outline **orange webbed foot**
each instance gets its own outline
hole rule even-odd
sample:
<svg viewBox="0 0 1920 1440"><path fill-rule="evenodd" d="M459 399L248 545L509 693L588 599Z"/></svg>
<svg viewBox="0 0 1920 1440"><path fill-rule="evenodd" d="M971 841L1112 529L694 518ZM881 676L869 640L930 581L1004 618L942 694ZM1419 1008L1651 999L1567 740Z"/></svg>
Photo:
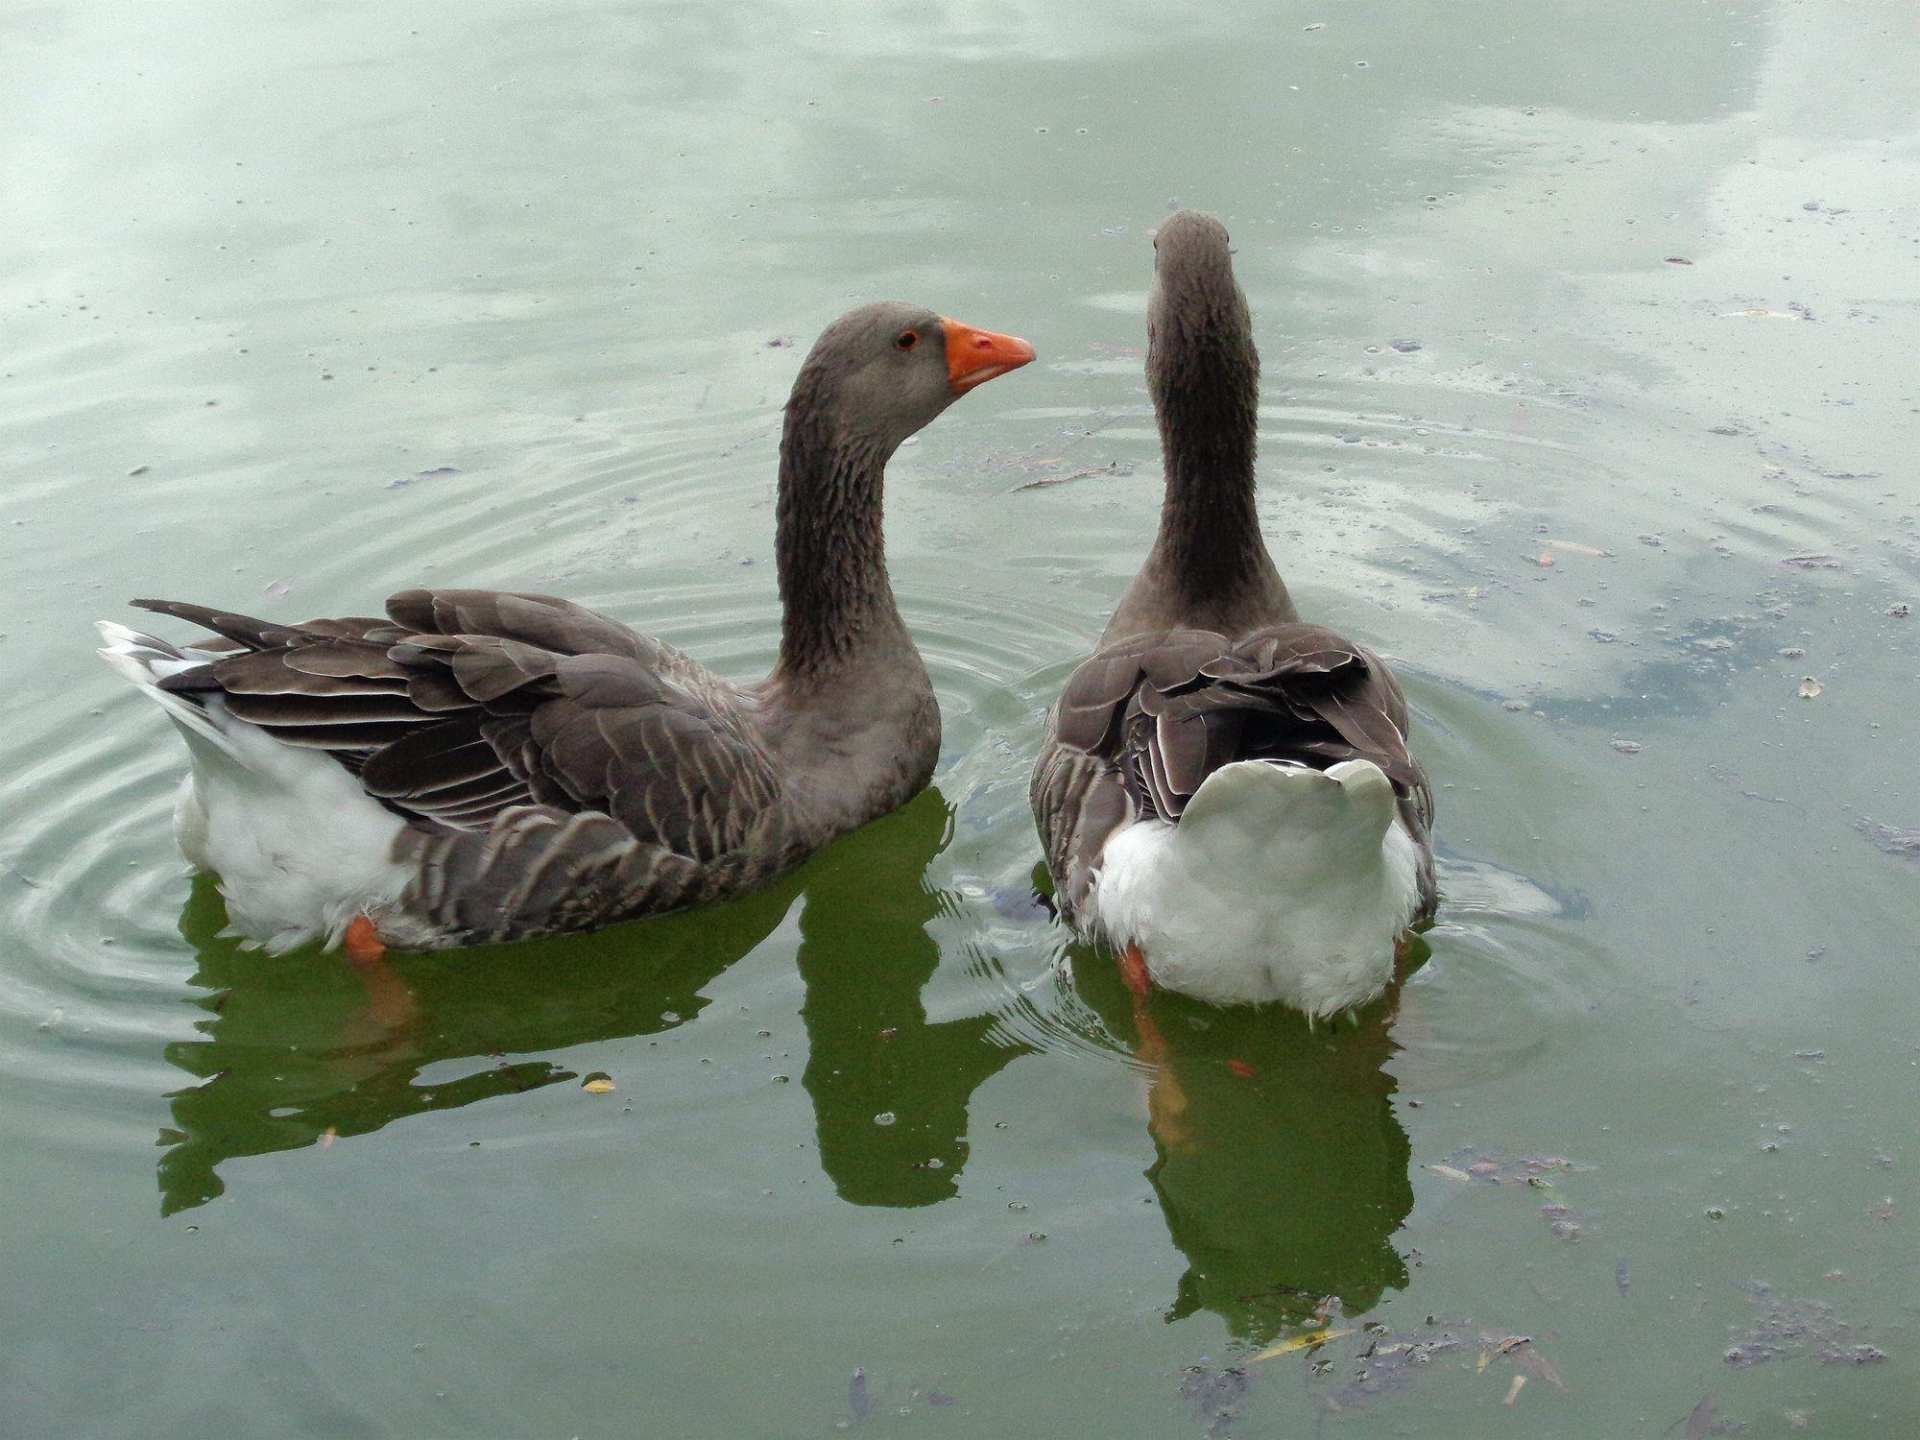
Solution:
<svg viewBox="0 0 1920 1440"><path fill-rule="evenodd" d="M1118 961L1122 978L1128 989L1137 997L1143 998L1149 994L1152 988L1152 983L1146 960L1138 945L1129 943L1119 957Z"/></svg>

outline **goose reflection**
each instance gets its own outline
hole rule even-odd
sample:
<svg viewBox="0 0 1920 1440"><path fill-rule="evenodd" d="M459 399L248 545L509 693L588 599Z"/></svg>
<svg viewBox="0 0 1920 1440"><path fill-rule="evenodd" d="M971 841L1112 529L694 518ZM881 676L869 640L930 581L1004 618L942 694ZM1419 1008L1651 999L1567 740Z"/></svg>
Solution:
<svg viewBox="0 0 1920 1440"><path fill-rule="evenodd" d="M1076 947L1072 963L1076 988L1114 1034L1132 1039L1137 1056L1154 1067L1147 1102L1156 1158L1147 1172L1172 1240L1189 1262L1166 1318L1172 1322L1204 1309L1218 1315L1236 1338L1261 1345L1313 1316L1327 1296L1337 1296L1345 1312L1357 1315L1409 1281L1406 1263L1390 1242L1412 1208L1409 1141L1391 1106L1395 1082L1385 1067L1396 1049L1390 1031L1397 991L1360 1013L1358 1025L1344 1021L1311 1029L1297 1015L1268 1009L1217 1009L1159 991L1136 1004L1110 958Z"/></svg>
<svg viewBox="0 0 1920 1440"><path fill-rule="evenodd" d="M918 993L939 962L939 947L925 926L953 902L923 878L950 835L951 809L937 792L857 832L777 886L729 904L577 937L439 954L394 956L386 969L357 970L319 954L266 959L217 936L225 915L212 880L197 877L179 927L198 953L197 1038L168 1045L165 1057L196 1082L170 1095L173 1124L162 1131L158 1176L163 1215L200 1205L225 1191L219 1171L227 1162L369 1133L403 1118L579 1079L575 1071L533 1056L590 1043L662 1032L693 1020L710 1002L703 989L771 936L798 903L799 969L807 988L802 1012L811 1050L803 1081L814 1103L822 1165L843 1197L858 1204L920 1206L952 1195L965 1160L968 1105L977 1086L1020 1053L988 1042L989 1016L928 1023Z"/></svg>

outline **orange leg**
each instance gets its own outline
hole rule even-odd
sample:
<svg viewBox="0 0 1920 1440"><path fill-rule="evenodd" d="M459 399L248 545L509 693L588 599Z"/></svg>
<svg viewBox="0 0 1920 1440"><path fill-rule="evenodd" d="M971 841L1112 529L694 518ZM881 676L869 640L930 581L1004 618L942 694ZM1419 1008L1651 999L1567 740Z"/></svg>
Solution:
<svg viewBox="0 0 1920 1440"><path fill-rule="evenodd" d="M345 933L343 948L350 960L359 965L375 964L385 959L386 947L379 938L373 920L361 914L350 923Z"/></svg>
<svg viewBox="0 0 1920 1440"><path fill-rule="evenodd" d="M371 1020L377 1034L389 1035L404 1029L415 1019L418 1006L408 986L387 962L387 947L380 939L373 921L364 914L351 921L345 933L342 948L367 994L368 1006L355 1019Z"/></svg>
<svg viewBox="0 0 1920 1440"><path fill-rule="evenodd" d="M1119 970L1132 998L1132 1012L1138 1037L1135 1058L1156 1067L1148 1089L1149 1129L1157 1140L1170 1149L1185 1148L1193 1139L1187 1120L1188 1100L1183 1087L1172 1066L1169 1046L1149 1006L1152 985L1144 955L1137 945L1129 944L1119 957Z"/></svg>

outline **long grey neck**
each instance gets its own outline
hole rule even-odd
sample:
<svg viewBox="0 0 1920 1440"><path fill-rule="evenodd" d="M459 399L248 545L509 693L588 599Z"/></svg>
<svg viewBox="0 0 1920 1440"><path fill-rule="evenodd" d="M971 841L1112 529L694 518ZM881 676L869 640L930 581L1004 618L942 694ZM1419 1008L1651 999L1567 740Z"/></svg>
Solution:
<svg viewBox="0 0 1920 1440"><path fill-rule="evenodd" d="M784 613L778 674L800 684L834 675L877 642L891 641L905 634L886 569L883 534L883 475L889 451L878 438L842 432L816 407L799 404L788 406L780 456L776 550L779 587Z"/></svg>
<svg viewBox="0 0 1920 1440"><path fill-rule="evenodd" d="M1170 595L1193 611L1210 611L1244 601L1291 605L1261 536L1255 502L1255 467L1259 361L1250 339L1235 325L1217 322L1186 331L1162 325L1150 364L1150 382L1162 444L1165 490L1158 534L1146 567Z"/></svg>

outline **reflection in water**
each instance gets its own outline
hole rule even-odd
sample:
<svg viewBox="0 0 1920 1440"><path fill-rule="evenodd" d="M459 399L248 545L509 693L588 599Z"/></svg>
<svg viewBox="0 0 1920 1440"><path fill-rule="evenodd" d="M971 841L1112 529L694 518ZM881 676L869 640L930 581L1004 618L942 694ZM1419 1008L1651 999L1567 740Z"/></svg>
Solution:
<svg viewBox="0 0 1920 1440"><path fill-rule="evenodd" d="M995 1022L991 1013L928 1024L919 994L941 959L938 945L924 927L954 901L919 878L950 838L951 810L943 800L924 797L888 819L889 845L914 858L910 876L906 865L842 864L808 884L798 965L808 988L802 1012L811 1051L803 1081L815 1105L821 1161L841 1197L855 1204L908 1207L931 1204L954 1195L967 1152L967 1109L974 1090L1027 1049L989 1038ZM844 847L867 840L871 827Z"/></svg>
<svg viewBox="0 0 1920 1440"><path fill-rule="evenodd" d="M395 955L386 971L358 972L336 957L308 953L270 961L216 937L225 915L212 881L197 878L180 925L197 952L201 1039L169 1045L166 1058L200 1082L171 1095L174 1125L161 1133L160 1185L163 1214L191 1208L223 1193L218 1168L227 1161L375 1131L397 1119L572 1080L575 1072L540 1059L508 1059L670 1029L694 1018L709 1002L700 991L769 935L801 896L799 968L809 987L803 1011L812 1050L805 1081L816 1106L823 1164L843 1196L858 1203L920 1205L950 1194L965 1156L966 1109L974 1087L1019 1053L987 1044L985 1017L928 1025L917 996L940 956L924 927L943 904L921 877L947 840L951 810L936 792L856 834L782 884L737 902L583 936L430 955ZM467 1073L421 1081L427 1067L465 1061ZM881 1110L900 1117L893 1127L873 1123Z"/></svg>
<svg viewBox="0 0 1920 1440"><path fill-rule="evenodd" d="M1384 1067L1396 1048L1389 1033L1398 991L1362 1012L1357 1026L1344 1021L1310 1030L1299 1016L1270 1009L1215 1009L1158 991L1136 1010L1111 958L1078 948L1073 960L1075 985L1115 1034L1135 1037L1140 1056L1159 1065L1148 1100L1157 1157L1148 1172L1172 1239L1189 1261L1167 1319L1176 1321L1202 1308L1220 1315L1234 1336L1259 1345L1312 1316L1323 1297L1337 1296L1348 1314L1373 1308L1387 1289L1407 1284L1407 1265L1389 1242L1412 1208L1409 1141L1391 1107L1395 1082Z"/></svg>

